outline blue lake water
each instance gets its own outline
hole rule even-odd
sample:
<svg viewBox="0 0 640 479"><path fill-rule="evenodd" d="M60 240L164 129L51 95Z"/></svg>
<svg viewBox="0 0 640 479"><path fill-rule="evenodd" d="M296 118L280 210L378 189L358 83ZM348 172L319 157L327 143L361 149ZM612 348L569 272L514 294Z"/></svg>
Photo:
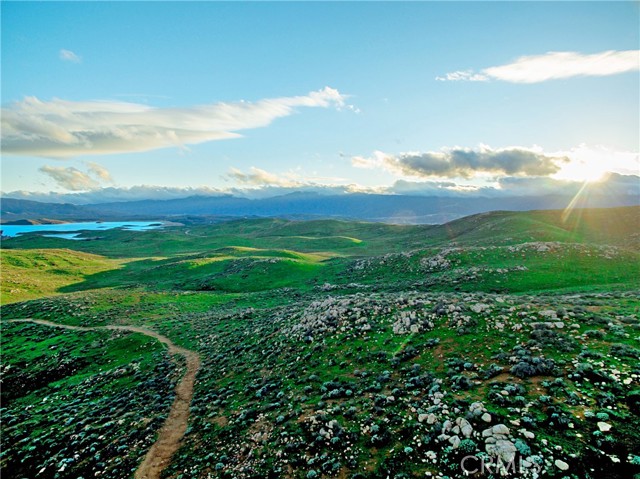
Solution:
<svg viewBox="0 0 640 479"><path fill-rule="evenodd" d="M69 239L83 239L76 237L78 232L85 230L95 231L99 231L117 228L121 228L134 231L141 231L159 228L165 225L158 221L152 222L129 221L131 222L90 222L72 223L37 225L0 225L3 236L13 237L25 233L35 232L40 233L58 233L56 234L48 234L44 236L59 237Z"/></svg>

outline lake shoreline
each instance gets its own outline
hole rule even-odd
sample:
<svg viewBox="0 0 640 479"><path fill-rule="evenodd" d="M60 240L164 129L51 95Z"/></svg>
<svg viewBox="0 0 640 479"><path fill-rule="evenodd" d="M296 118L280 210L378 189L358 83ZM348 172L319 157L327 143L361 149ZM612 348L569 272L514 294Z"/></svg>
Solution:
<svg viewBox="0 0 640 479"><path fill-rule="evenodd" d="M71 234L77 236L83 232L87 231L98 232L114 229L123 229L133 231L144 231L163 228L167 226L177 226L181 224L166 221L156 220L150 221L128 221L106 222L99 221L83 222L50 223L42 224L4 224L0 225L0 229L3 239L13 238L31 233L36 233L51 236L55 235L64 239L83 239L81 238L70 237Z"/></svg>

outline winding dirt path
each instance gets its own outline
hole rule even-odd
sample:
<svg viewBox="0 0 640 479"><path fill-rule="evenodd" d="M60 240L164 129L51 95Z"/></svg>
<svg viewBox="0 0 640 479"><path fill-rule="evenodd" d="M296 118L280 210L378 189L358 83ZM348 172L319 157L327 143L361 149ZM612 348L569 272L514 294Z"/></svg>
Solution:
<svg viewBox="0 0 640 479"><path fill-rule="evenodd" d="M11 322L27 322L65 329L85 331L92 330L119 330L140 333L156 339L167 346L169 354L179 354L184 356L186 360L186 372L176 387L175 391L176 395L168 416L160 430L156 441L149 450L135 473L135 479L159 479L162 471L170 464L172 456L179 448L187 426L196 374L200 366L200 356L193 351L177 346L168 338L151 330L142 327L132 326L117 326L85 327L66 325L38 319L13 319Z"/></svg>

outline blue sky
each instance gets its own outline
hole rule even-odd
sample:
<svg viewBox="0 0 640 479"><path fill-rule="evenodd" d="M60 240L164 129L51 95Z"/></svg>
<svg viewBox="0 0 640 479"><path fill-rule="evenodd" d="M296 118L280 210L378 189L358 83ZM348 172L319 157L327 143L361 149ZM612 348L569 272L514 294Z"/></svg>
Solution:
<svg viewBox="0 0 640 479"><path fill-rule="evenodd" d="M99 198L101 193L156 196L169 190L173 195L227 191L273 192L301 189L400 192L395 183L411 184L414 191L448 193L505 187L508 178L526 178L536 184L597 178L608 170L624 174L638 173L639 117L638 59L640 10L638 2L475 2L347 3L79 2L57 3L2 2L2 91L3 119L2 192L72 193Z"/></svg>

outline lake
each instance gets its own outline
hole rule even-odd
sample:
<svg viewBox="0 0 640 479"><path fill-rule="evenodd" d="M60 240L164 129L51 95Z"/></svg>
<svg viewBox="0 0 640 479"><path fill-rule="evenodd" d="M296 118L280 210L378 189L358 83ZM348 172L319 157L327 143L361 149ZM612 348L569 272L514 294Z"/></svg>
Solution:
<svg viewBox="0 0 640 479"><path fill-rule="evenodd" d="M126 230L139 231L143 231L163 227L164 223L158 221L152 222L129 221L131 222L86 222L37 225L0 225L2 231L2 235L6 237L14 237L24 233L29 233L33 232L42 233L51 232L60 234L49 234L45 236L56 237L79 240L84 238L76 238L79 232L85 230L96 231L100 231L117 228L122 228Z"/></svg>

